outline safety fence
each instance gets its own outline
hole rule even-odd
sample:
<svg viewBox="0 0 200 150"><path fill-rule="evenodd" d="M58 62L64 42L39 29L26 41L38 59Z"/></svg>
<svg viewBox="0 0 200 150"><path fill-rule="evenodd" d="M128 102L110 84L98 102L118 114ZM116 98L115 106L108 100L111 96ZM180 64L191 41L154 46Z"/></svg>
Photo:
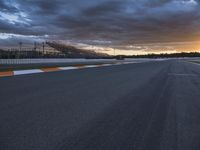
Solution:
<svg viewBox="0 0 200 150"><path fill-rule="evenodd" d="M9 64L7 65L12 64L32 64L47 63L72 63L79 62L77 63L82 62L107 62L116 61L113 59L66 59L62 58L64 59L58 58L60 59L56 58L50 58L52 59L46 58L46 59L44 58L42 59L0 59L0 64Z"/></svg>

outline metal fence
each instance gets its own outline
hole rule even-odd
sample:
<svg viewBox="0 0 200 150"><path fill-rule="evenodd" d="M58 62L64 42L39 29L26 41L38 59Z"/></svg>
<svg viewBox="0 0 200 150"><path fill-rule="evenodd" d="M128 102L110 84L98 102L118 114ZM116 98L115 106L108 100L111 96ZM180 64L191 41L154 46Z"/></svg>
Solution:
<svg viewBox="0 0 200 150"><path fill-rule="evenodd" d="M115 60L113 59L70 59L62 58L64 59L58 58L53 59L45 58L47 59L43 58L41 59L0 59L0 64L9 64L7 65L14 64L31 64L46 63L68 63L79 62L77 63L82 62L110 62Z"/></svg>

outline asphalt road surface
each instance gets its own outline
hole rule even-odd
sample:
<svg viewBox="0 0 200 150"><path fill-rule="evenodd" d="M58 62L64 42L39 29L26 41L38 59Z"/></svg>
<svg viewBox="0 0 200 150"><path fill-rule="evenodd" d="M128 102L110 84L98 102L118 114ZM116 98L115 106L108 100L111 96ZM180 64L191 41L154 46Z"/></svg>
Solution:
<svg viewBox="0 0 200 150"><path fill-rule="evenodd" d="M177 60L169 60L167 61L160 61L95 68L28 75L0 78L0 150L200 150L200 66L190 63Z"/></svg>

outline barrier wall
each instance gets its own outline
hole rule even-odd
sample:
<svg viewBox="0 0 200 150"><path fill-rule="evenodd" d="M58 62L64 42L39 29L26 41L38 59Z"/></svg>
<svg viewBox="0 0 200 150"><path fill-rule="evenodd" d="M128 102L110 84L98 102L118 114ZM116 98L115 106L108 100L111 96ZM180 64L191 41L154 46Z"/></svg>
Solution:
<svg viewBox="0 0 200 150"><path fill-rule="evenodd" d="M45 63L68 63L73 62L71 63L76 62L107 62L116 61L113 59L60 59L56 58L54 59L50 59L46 58L48 59L0 59L0 64L9 64L7 65L12 64L30 64Z"/></svg>

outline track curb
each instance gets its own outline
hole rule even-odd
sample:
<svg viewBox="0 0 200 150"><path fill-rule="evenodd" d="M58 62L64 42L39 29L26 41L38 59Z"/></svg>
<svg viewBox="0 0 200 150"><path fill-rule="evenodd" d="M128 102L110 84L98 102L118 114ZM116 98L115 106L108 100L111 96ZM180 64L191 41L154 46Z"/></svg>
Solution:
<svg viewBox="0 0 200 150"><path fill-rule="evenodd" d="M19 76L18 75L34 74L38 73L53 72L57 71L72 70L82 69L89 68L106 67L106 66L121 65L126 64L137 63L135 62L122 62L120 63L106 64L90 65L83 65L85 64L76 66L59 67L51 67L36 69L19 70L7 71L0 72L0 77Z"/></svg>

